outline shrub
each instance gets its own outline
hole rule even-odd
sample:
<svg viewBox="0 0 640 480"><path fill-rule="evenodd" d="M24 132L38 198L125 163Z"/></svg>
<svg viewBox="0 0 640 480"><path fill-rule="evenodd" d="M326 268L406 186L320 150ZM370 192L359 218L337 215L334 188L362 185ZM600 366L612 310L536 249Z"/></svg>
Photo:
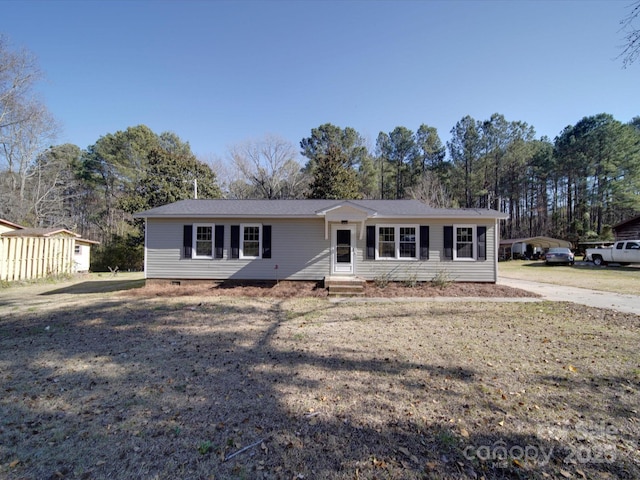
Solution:
<svg viewBox="0 0 640 480"><path fill-rule="evenodd" d="M431 281L432 285L441 289L445 288L453 282L448 271L443 269L439 269L435 274Z"/></svg>
<svg viewBox="0 0 640 480"><path fill-rule="evenodd" d="M383 289L387 287L388 285L392 280L392 274L390 273L385 273L375 277L373 281L376 286L377 287Z"/></svg>

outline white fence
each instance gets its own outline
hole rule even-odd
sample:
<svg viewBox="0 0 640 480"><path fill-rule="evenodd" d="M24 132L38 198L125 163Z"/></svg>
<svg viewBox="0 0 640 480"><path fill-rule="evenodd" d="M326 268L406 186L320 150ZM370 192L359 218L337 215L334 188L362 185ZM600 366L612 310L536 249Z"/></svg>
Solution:
<svg viewBox="0 0 640 480"><path fill-rule="evenodd" d="M41 237L0 237L0 281L6 281L29 280L64 274L69 274L73 272L75 238L67 236Z"/></svg>

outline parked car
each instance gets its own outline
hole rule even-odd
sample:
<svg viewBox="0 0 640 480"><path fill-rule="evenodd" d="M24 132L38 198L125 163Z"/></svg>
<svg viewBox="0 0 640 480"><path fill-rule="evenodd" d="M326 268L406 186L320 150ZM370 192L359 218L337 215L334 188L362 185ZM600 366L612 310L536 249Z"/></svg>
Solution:
<svg viewBox="0 0 640 480"><path fill-rule="evenodd" d="M640 240L630 240L628 241L617 241L613 247L586 249L586 257L587 261L591 261L598 266L610 263L618 263L621 265L627 265L633 263L640 263Z"/></svg>
<svg viewBox="0 0 640 480"><path fill-rule="evenodd" d="M563 247L551 247L545 254L545 264L561 264L574 265L574 255L569 248Z"/></svg>

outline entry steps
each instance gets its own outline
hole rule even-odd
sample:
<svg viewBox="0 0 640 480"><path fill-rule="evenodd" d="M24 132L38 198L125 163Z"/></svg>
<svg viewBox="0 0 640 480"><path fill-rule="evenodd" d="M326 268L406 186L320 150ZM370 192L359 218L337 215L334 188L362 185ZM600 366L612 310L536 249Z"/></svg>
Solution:
<svg viewBox="0 0 640 480"><path fill-rule="evenodd" d="M364 286L367 281L359 277L339 276L328 276L324 278L324 287L328 289L329 296L334 297L359 297L364 296Z"/></svg>

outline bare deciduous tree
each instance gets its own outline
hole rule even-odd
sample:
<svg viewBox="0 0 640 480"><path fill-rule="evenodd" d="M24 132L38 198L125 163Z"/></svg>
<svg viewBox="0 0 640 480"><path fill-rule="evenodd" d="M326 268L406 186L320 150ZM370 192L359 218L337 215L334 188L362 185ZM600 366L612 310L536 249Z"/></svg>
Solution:
<svg viewBox="0 0 640 480"><path fill-rule="evenodd" d="M8 201L0 205L1 215L19 222L34 225L42 224L43 219L38 217L34 200L40 196L33 191L42 188L39 183L42 178L42 163L37 161L37 157L50 145L57 135L57 125L45 107L35 101L21 108L15 106L11 115L6 116L5 121L15 117L17 121L8 121L0 130L2 138L0 142L0 156L4 161L4 170L7 174L8 181L1 186L3 190L0 195Z"/></svg>
<svg viewBox="0 0 640 480"><path fill-rule="evenodd" d="M33 102L33 95L32 88L35 82L42 77L35 58L31 53L25 50L17 51L11 51L7 37L0 35L0 130L13 124L28 121L33 111L24 107ZM0 131L0 143L3 135Z"/></svg>
<svg viewBox="0 0 640 480"><path fill-rule="evenodd" d="M13 221L30 225L39 225L43 223L37 212L36 204L44 199L41 194L43 174L40 170L43 164L37 161L37 157L51 144L57 133L57 124L46 108L38 99L33 90L34 83L42 76L34 56L26 50L12 50L6 37L0 35L0 170L3 180L0 184L0 215Z"/></svg>
<svg viewBox="0 0 640 480"><path fill-rule="evenodd" d="M625 42L621 56L623 60L623 67L625 68L635 61L640 54L640 28L633 24L635 23L640 15L640 1L630 4L630 13L620 22L621 26L621 31L624 31L624 38Z"/></svg>
<svg viewBox="0 0 640 480"><path fill-rule="evenodd" d="M35 173L30 182L30 187L28 191L29 200L35 220L34 224L41 226L57 226L69 228L75 231L79 226L77 220L74 216L75 208L79 194L79 181L75 174L74 165L77 169L81 153L80 148L71 144L66 144L49 148L36 158L36 164L33 169Z"/></svg>
<svg viewBox="0 0 640 480"><path fill-rule="evenodd" d="M408 189L408 194L410 198L419 200L431 207L436 208L454 208L454 202L450 194L440 180L435 172L426 170L420 177L419 181L413 186Z"/></svg>
<svg viewBox="0 0 640 480"><path fill-rule="evenodd" d="M231 161L237 170L238 177L228 179L229 196L233 198L251 198L280 199L301 198L308 185L308 180L302 172L301 167L297 160L297 151L293 144L276 136L268 135L261 139L248 141L230 148Z"/></svg>

